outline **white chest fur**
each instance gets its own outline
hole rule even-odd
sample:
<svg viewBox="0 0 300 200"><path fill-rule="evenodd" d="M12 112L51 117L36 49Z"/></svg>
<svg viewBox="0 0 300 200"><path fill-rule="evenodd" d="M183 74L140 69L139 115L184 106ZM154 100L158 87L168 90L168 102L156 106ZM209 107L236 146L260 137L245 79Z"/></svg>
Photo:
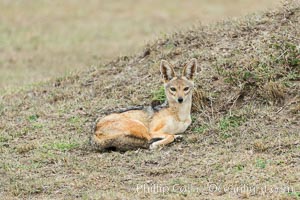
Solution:
<svg viewBox="0 0 300 200"><path fill-rule="evenodd" d="M178 108L176 114L168 117L166 121L165 132L172 134L174 134L183 133L188 127L191 123L191 118L190 113L191 105L189 104L185 104Z"/></svg>
<svg viewBox="0 0 300 200"><path fill-rule="evenodd" d="M152 120L149 125L149 131L152 133L158 132L162 133L173 134L183 133L189 126L191 123L191 114L190 116L191 108L191 101L187 102L185 102L181 104L178 104L170 105L170 107L157 113Z"/></svg>
<svg viewBox="0 0 300 200"><path fill-rule="evenodd" d="M185 121L178 121L174 118L170 117L167 121L166 126L165 125L164 131L168 133L173 134L183 133L188 127L191 123L191 119L189 119Z"/></svg>

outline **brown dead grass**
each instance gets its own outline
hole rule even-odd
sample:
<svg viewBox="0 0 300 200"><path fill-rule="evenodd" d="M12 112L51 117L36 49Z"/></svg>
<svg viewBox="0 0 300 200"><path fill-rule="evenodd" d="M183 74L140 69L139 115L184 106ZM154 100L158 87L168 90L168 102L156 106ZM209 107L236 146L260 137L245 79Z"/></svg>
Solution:
<svg viewBox="0 0 300 200"><path fill-rule="evenodd" d="M209 26L200 26L184 32L179 32L148 45L143 52L131 57L121 57L107 64L23 90L16 93L11 93L1 97L0 106L0 150L1 154L0 175L0 195L8 199L22 198L43 199L157 199L227 199L232 198L271 199L299 199L300 145L299 84L299 56L300 30L299 26L300 8L298 3L294 1L276 10L238 20L228 21ZM141 150L137 151L99 153L92 150L87 143L95 119L107 111L130 105L142 105L151 103L151 90L159 90L159 61L166 58L175 64L176 69L192 57L197 58L202 68L196 80L197 88L193 113L193 125L186 131L184 140L166 147L160 151ZM256 188L256 191L233 191L233 188L245 186L249 188ZM170 189L166 192L152 190L156 187ZM147 190L136 190L142 184ZM214 185L219 186L220 190L214 191ZM279 99L281 104L271 103ZM274 188L281 189L275 193Z"/></svg>

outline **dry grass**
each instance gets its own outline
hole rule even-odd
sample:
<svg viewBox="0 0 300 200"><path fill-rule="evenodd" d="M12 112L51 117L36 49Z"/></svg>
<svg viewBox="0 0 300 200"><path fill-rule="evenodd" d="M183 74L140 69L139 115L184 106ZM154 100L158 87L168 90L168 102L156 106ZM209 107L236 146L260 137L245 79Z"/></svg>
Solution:
<svg viewBox="0 0 300 200"><path fill-rule="evenodd" d="M0 165L0 194L8 199L22 198L43 199L159 199L229 199L233 198L270 199L299 199L300 179L300 115L299 111L300 97L299 57L300 29L299 23L300 7L296 1L283 6L277 10L258 15L249 16L243 19L227 21L210 26L201 26L160 39L146 46L144 51L132 57L121 57L105 65L100 65L83 72L74 74L3 96L0 102L0 155L2 161ZM162 58L174 62L178 71L180 65L193 57L197 58L202 69L197 78L197 95L194 96L193 123L187 131L183 140L166 147L160 151L141 150L137 151L100 153L93 151L88 144L88 140L94 120L109 110L130 105L150 104L154 94L161 94L153 91L160 89L158 64ZM232 189L244 186L251 190L236 191ZM219 186L220 190L215 191L215 185ZM136 190L145 185L145 189Z"/></svg>
<svg viewBox="0 0 300 200"><path fill-rule="evenodd" d="M0 0L0 88L8 88L36 82L65 74L75 70L82 69L92 65L96 66L120 55L128 55L134 53L148 41L158 36L163 37L166 32L190 26L200 20L205 23L231 16L238 16L250 12L274 6L280 0L242 0L225 2L221 0L214 1L196 0L183 1L179 0L166 0L162 2L158 0L147 1L125 0L120 1L100 0L90 0L87 4L85 1L61 0L42 1L38 2L34 0L16 1Z"/></svg>

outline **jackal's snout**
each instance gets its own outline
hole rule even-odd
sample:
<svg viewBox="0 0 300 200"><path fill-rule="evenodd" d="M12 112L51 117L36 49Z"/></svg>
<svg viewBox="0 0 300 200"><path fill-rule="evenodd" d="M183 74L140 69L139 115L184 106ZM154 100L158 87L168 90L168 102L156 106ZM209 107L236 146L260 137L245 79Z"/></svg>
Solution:
<svg viewBox="0 0 300 200"><path fill-rule="evenodd" d="M177 99L178 103L182 103L183 102L183 98L181 97L180 97Z"/></svg>

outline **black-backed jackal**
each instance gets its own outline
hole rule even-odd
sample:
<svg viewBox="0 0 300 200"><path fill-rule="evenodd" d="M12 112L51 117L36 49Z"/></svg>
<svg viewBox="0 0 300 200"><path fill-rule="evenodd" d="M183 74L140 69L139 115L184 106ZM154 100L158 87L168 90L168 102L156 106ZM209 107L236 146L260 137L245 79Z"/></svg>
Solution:
<svg viewBox="0 0 300 200"><path fill-rule="evenodd" d="M113 149L123 151L140 148L146 148L155 149L173 142L177 138L182 136L176 134L183 133L191 123L191 118L192 94L194 86L193 78L197 70L197 63L196 59L193 59L185 65L183 69L182 76L176 76L172 65L163 59L161 62L160 70L164 81L164 85L168 106L157 111L150 106L140 110L131 110L121 113L116 113L108 115L97 122L94 133L91 138L91 143L99 150Z"/></svg>

